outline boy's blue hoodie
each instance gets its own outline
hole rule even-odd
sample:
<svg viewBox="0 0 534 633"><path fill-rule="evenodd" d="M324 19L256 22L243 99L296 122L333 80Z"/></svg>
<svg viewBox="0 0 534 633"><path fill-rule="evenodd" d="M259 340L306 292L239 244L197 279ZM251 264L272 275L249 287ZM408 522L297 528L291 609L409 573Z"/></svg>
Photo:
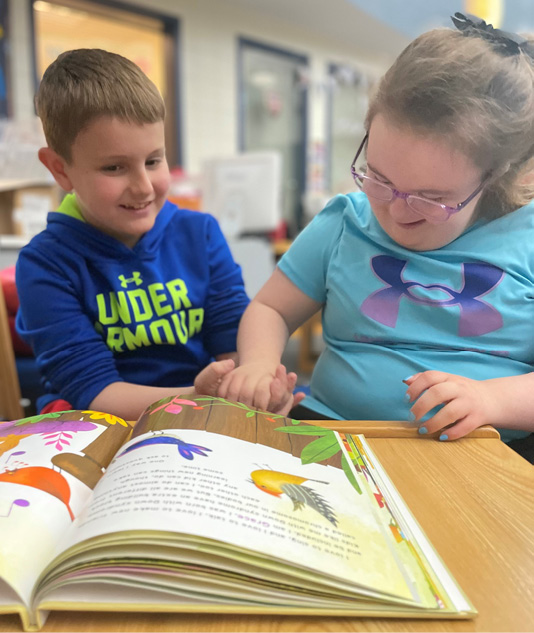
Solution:
<svg viewBox="0 0 534 633"><path fill-rule="evenodd" d="M239 267L234 261L216 220L208 214L184 210L167 201L157 217L153 228L131 249L83 221L77 209L74 195L68 195L57 212L49 213L47 228L22 249L17 264L17 285L20 301L16 330L33 348L48 393L37 402L40 409L58 396L68 401L76 408L88 408L93 399L108 385L117 381L164 387L192 386L195 377L216 355L235 351L237 327L248 301Z"/></svg>

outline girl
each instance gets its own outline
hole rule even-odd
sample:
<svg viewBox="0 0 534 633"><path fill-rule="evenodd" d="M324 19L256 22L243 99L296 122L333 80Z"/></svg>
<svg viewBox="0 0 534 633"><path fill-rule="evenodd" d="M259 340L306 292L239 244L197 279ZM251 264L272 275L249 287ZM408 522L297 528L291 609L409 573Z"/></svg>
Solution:
<svg viewBox="0 0 534 633"><path fill-rule="evenodd" d="M311 394L291 414L302 419L411 419L417 421L421 435L441 430L440 441L456 439L485 423L498 427L505 441L527 436L534 428L534 219L534 187L529 176L534 166L534 46L519 36L498 31L477 18L457 14L453 19L458 30L440 29L425 33L408 46L383 78L366 114L366 133L353 161L352 172L359 192L336 196L299 236L275 272L244 313L237 337L240 366L223 379L218 395L265 407L269 398L269 386L290 333L321 308L325 348L316 365L311 382Z"/></svg>

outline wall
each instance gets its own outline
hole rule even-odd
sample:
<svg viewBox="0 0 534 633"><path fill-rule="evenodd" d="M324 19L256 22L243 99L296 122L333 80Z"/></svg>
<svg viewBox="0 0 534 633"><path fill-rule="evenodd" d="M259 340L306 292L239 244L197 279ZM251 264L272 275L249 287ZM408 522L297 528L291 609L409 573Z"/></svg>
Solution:
<svg viewBox="0 0 534 633"><path fill-rule="evenodd" d="M14 117L18 119L26 119L34 115L33 102L34 83L33 76L33 45L30 24L30 15L28 3L19 1L9 0L10 60L10 70Z"/></svg>
<svg viewBox="0 0 534 633"><path fill-rule="evenodd" d="M328 63L335 62L353 64L376 76L381 74L407 42L404 37L381 27L379 23L370 24L381 31L374 37L369 32L369 22L355 9L350 9L355 20L353 25L346 25L344 0L286 0L277 7L282 11L284 3L293 11L283 16L272 12L273 2L269 0L129 0L125 5L145 7L180 19L181 33L180 69L181 73L183 152L184 164L190 172L197 173L204 158L208 156L234 154L238 148L237 93L237 38L242 36L309 56L311 84L308 116L309 142L324 142L326 134L326 93L323 89ZM12 48L11 60L14 107L17 118L24 118L33 115L32 47L30 27L29 4L26 0L10 0L10 21ZM314 16L307 11L298 15L298 7L313 8L314 3L317 9L328 10L331 20L314 23ZM343 41L335 34L345 30ZM336 24L336 10L341 23Z"/></svg>

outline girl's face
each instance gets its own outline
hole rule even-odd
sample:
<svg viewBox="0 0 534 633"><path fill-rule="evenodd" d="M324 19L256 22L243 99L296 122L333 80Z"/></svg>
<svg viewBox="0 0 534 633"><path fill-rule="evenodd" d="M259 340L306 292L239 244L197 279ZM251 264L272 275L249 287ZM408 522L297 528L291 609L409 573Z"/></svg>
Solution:
<svg viewBox="0 0 534 633"><path fill-rule="evenodd" d="M400 192L413 194L455 207L469 197L482 181L483 173L467 156L454 149L447 139L441 139L436 136L421 136L406 127L391 124L382 114L377 114L370 125L367 149L367 175L394 188ZM472 222L476 206L481 194L479 194L460 211L451 215L447 221L441 224L433 224L410 208L405 200L398 198L385 202L369 197L370 204L381 227L398 244L411 250L422 251L438 249L458 238Z"/></svg>

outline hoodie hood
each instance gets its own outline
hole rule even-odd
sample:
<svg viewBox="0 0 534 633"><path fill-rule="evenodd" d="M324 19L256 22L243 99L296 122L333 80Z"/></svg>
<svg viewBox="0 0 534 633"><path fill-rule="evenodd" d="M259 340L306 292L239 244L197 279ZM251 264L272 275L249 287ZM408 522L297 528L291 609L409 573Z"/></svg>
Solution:
<svg viewBox="0 0 534 633"><path fill-rule="evenodd" d="M154 259L166 233L167 228L178 208L167 200L156 217L153 228L145 234L141 238L133 248L128 247L118 240L105 234L85 221L80 211L74 194L67 194L56 212L49 212L47 219L47 231L61 243L76 244L80 255L92 260L101 258L115 260L119 257L129 257L133 254L144 260Z"/></svg>

